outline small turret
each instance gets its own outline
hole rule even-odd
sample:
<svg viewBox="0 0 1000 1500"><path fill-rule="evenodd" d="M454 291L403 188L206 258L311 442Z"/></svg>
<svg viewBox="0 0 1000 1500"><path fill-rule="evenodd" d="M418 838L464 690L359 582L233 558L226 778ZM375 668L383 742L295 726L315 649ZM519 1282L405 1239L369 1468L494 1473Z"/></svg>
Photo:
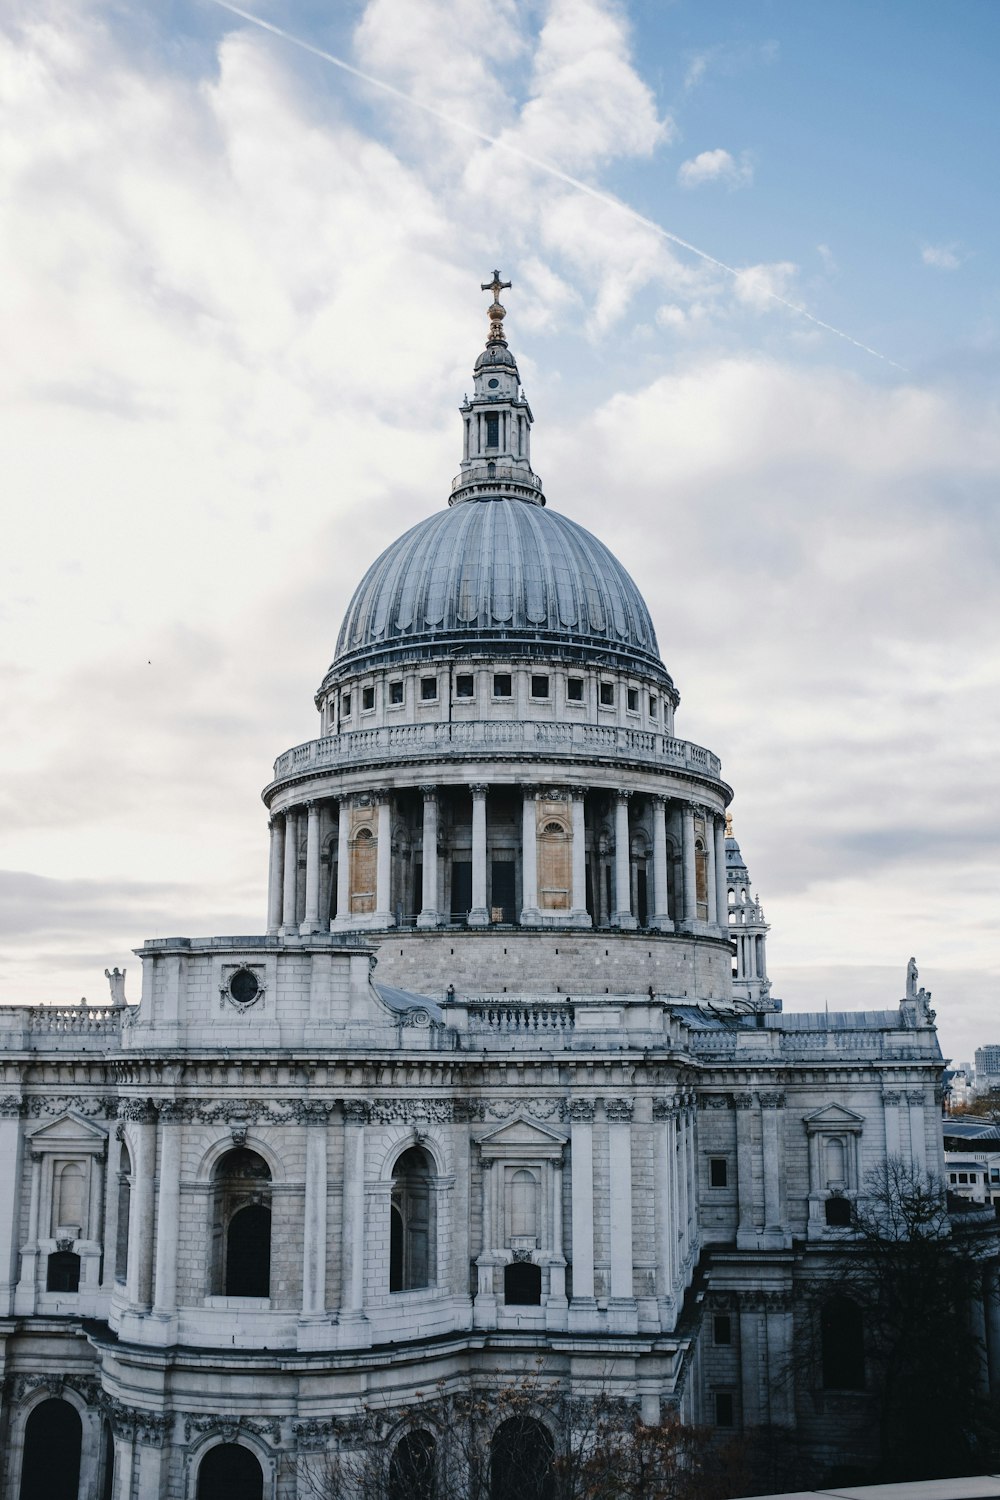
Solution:
<svg viewBox="0 0 1000 1500"><path fill-rule="evenodd" d="M494 270L492 282L480 286L494 295L488 310L489 332L485 348L474 365L474 395L463 402L464 443L461 471L452 482L451 504L500 496L515 498L545 506L540 479L532 471L530 461L530 432L533 419L530 407L524 396L515 357L507 345L503 324L507 311L499 301L499 292L511 286Z"/></svg>
<svg viewBox="0 0 1000 1500"><path fill-rule="evenodd" d="M770 996L771 982L767 975L766 958L766 934L769 929L765 920L762 906L752 889L748 870L733 832L731 813L727 814L725 842L729 932L736 949L733 971L733 997L757 1011L780 1009L780 1002L773 1001Z"/></svg>

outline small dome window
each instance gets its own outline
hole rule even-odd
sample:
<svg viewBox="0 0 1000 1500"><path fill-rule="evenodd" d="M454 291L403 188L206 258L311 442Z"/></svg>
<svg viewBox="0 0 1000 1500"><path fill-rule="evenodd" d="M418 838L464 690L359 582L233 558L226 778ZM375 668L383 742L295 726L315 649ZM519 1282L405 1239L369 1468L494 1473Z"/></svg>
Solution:
<svg viewBox="0 0 1000 1500"><path fill-rule="evenodd" d="M487 384L490 389L497 389L499 386L499 380L495 377L493 377L488 380Z"/></svg>

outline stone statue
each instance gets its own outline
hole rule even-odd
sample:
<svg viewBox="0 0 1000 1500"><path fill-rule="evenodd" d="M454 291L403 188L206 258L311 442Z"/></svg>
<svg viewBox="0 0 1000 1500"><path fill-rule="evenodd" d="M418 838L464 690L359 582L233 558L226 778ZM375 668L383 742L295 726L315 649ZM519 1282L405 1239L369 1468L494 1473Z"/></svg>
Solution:
<svg viewBox="0 0 1000 1500"><path fill-rule="evenodd" d="M105 975L109 983L112 1005L116 1007L126 1006L125 987L126 969L119 970L116 965L113 971L105 970Z"/></svg>
<svg viewBox="0 0 1000 1500"><path fill-rule="evenodd" d="M911 1000L917 998L917 989L918 969L916 963L915 958L911 956L907 966L906 989L906 999Z"/></svg>

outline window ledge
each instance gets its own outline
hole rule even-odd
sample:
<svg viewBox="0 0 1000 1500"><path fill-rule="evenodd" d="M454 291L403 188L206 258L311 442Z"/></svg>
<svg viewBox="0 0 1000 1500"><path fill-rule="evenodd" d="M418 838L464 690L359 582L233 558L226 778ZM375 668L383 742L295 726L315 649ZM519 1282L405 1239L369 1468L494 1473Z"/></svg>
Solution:
<svg viewBox="0 0 1000 1500"><path fill-rule="evenodd" d="M207 1308L218 1310L249 1311L271 1311L271 1303L269 1298L262 1297L219 1295L214 1295L205 1297L203 1305Z"/></svg>

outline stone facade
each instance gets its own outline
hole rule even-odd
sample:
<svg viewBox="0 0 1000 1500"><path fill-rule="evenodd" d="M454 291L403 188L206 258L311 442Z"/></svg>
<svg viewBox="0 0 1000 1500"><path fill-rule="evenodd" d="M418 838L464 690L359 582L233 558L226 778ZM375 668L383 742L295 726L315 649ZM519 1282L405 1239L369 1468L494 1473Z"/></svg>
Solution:
<svg viewBox="0 0 1000 1500"><path fill-rule="evenodd" d="M531 417L494 301L489 341L463 412L464 453L446 521L383 554L351 602L337 655L317 694L322 735L281 755L264 793L271 823L267 932L245 938L157 939L142 946L142 997L131 1005L115 970L111 1006L0 1011L0 1319L3 1327L2 1494L42 1496L46 1438L60 1427L78 1445L80 1500L194 1500L227 1462L251 1466L256 1492L275 1500L310 1495L317 1468L372 1410L403 1437L430 1390L520 1376L537 1361L574 1396L604 1388L654 1421L667 1412L725 1428L794 1428L821 1462L849 1432L862 1443L869 1398L863 1389L831 1390L793 1358L815 1332L804 1289L817 1285L849 1234L842 1212L887 1154L940 1174L939 1047L923 992L886 1011L786 1016L769 996L763 915L724 816L731 794L712 752L673 737L677 692L659 657L645 606L621 565L571 522L550 522L527 456ZM511 550L476 551L487 504ZM985 1329L990 1373L1000 1373L995 1299Z"/></svg>

